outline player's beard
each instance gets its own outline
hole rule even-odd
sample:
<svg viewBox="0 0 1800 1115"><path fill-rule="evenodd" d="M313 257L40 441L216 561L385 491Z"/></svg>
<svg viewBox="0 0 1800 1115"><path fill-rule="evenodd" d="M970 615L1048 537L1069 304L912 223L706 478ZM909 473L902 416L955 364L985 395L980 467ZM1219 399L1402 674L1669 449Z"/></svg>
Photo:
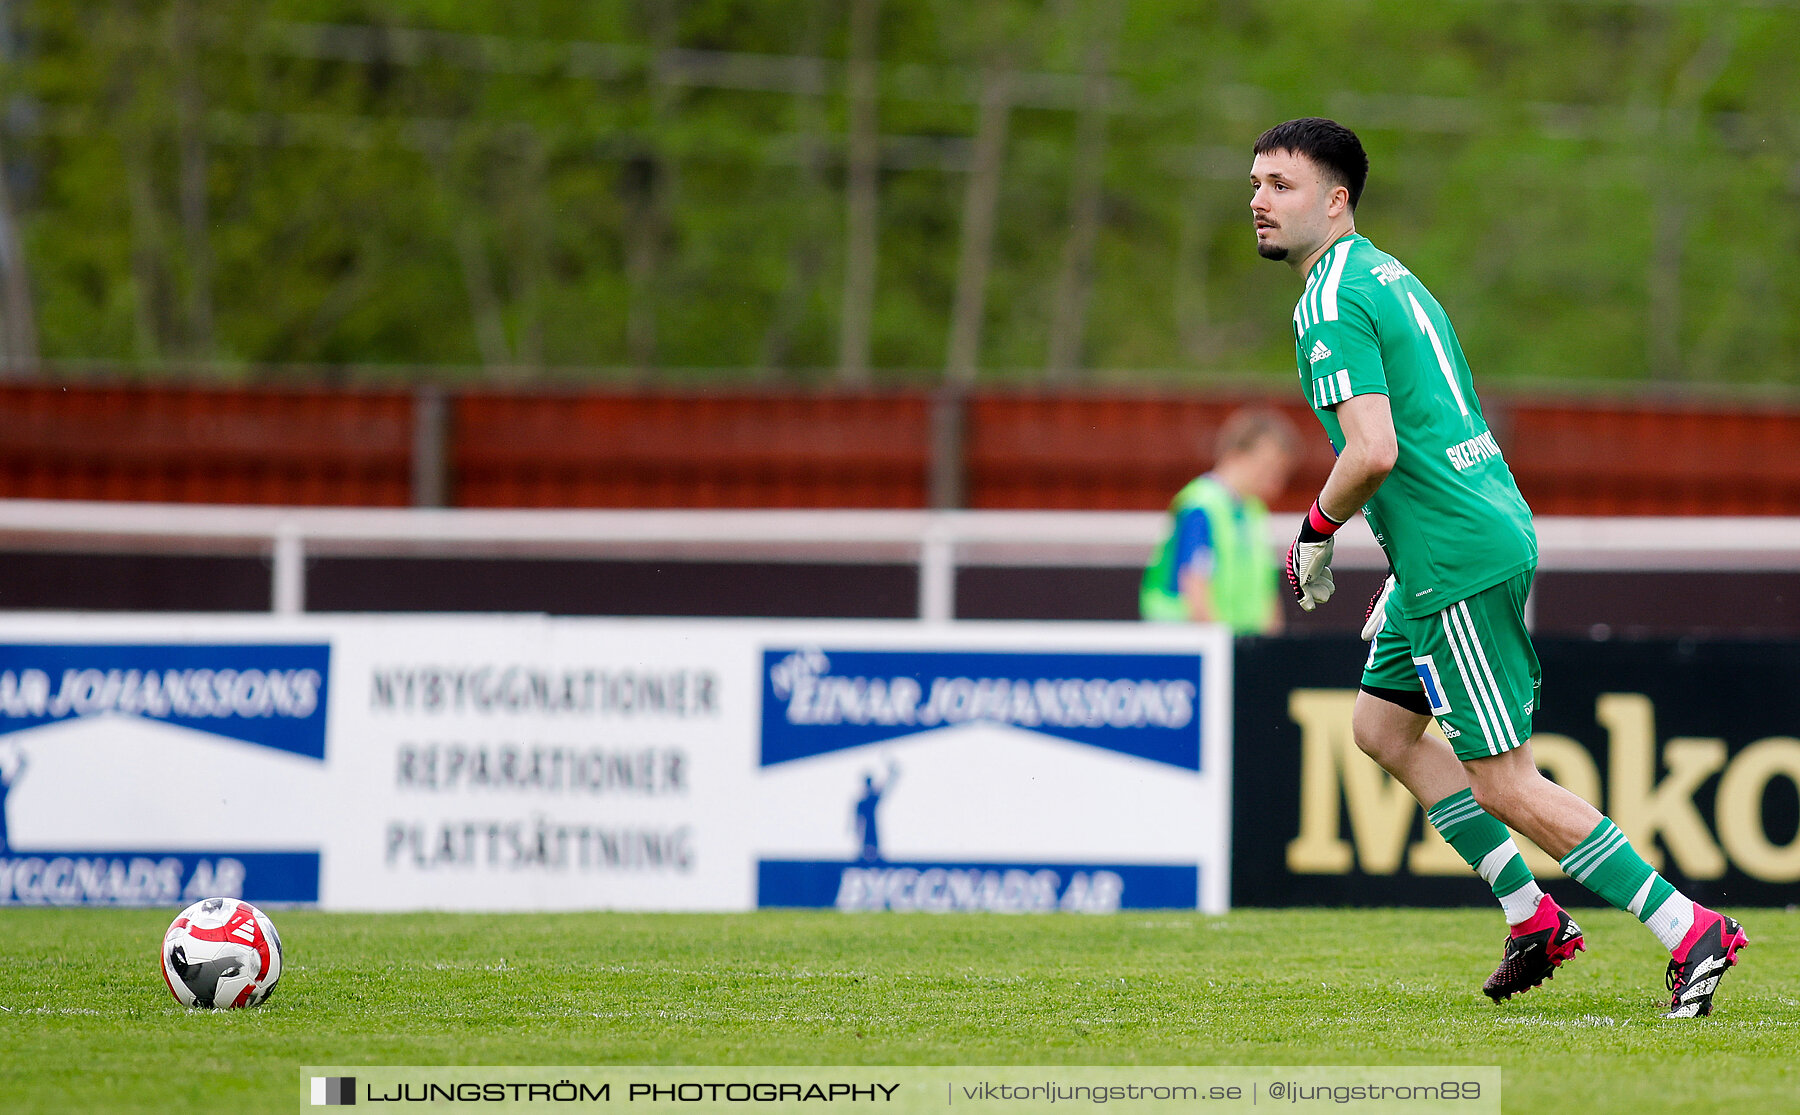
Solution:
<svg viewBox="0 0 1800 1115"><path fill-rule="evenodd" d="M1289 248L1271 243L1259 241L1257 248L1260 256L1268 260L1279 261L1285 260L1289 254Z"/></svg>

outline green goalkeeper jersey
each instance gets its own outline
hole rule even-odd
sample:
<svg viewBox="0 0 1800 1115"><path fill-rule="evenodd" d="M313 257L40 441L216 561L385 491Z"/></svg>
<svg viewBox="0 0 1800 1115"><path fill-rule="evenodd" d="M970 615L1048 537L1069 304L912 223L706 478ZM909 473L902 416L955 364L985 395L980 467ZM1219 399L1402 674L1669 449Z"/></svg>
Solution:
<svg viewBox="0 0 1800 1115"><path fill-rule="evenodd" d="M1398 444L1398 462L1363 511L1394 570L1397 588L1391 603L1406 619L1430 615L1537 565L1537 544L1529 510L1483 416L1464 354L1441 306L1408 269L1358 234L1338 239L1312 268L1294 315L1297 363L1310 402L1337 452L1345 445L1335 406L1356 395L1377 393L1389 396Z"/></svg>

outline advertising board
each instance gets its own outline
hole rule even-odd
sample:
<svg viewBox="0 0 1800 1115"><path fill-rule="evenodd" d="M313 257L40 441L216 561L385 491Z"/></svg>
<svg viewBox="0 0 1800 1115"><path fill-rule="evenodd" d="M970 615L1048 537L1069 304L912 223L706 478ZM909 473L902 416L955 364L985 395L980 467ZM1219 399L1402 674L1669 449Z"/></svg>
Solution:
<svg viewBox="0 0 1800 1115"><path fill-rule="evenodd" d="M1650 863L1699 901L1727 905L1787 905L1800 899L1800 691L1800 643L1722 640L1605 641L1548 638L1537 642L1544 680L1531 743L1539 768L1610 815ZM1237 905L1459 905L1491 902L1487 889L1428 824L1413 797L1358 751L1350 732L1350 711L1367 645L1352 638L1245 640L1237 647L1236 761L1233 902ZM1564 904L1598 901L1564 877L1553 858L1518 836L1529 865Z"/></svg>
<svg viewBox="0 0 1800 1115"><path fill-rule="evenodd" d="M1149 631L1136 625L825 623L556 619L532 616L79 617L14 615L0 619L0 904L172 905L207 893L342 909L554 909L735 910L779 904L866 909L1106 910L1138 906L1224 907L1229 885L1230 646L1219 631Z"/></svg>
<svg viewBox="0 0 1800 1115"><path fill-rule="evenodd" d="M1230 646L1215 629L1153 630L1138 626L962 624L954 628L847 629L830 639L788 638L760 647L763 692L758 767L758 902L764 905L865 909L1106 911L1138 907L1225 908L1228 890Z"/></svg>

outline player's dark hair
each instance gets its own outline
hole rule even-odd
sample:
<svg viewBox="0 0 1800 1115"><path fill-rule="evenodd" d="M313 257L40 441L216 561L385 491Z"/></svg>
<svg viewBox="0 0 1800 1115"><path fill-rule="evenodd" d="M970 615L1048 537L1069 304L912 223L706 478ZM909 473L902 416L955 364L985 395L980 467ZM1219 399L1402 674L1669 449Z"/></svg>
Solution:
<svg viewBox="0 0 1800 1115"><path fill-rule="evenodd" d="M1259 136L1252 151L1256 156L1276 151L1287 151L1306 157L1347 189L1352 211L1357 206L1367 178L1369 162L1363 147L1355 133L1337 122L1325 118L1309 117L1287 121L1270 128Z"/></svg>

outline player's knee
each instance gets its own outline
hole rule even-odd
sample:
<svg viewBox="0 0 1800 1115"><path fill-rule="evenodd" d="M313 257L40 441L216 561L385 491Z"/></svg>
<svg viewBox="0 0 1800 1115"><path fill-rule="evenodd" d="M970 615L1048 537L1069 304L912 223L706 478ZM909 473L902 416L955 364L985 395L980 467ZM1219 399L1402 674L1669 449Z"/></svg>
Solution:
<svg viewBox="0 0 1800 1115"><path fill-rule="evenodd" d="M1482 760L1470 765L1475 768L1470 771L1470 788L1477 804L1491 815L1504 820L1514 815L1520 805L1531 797L1531 787L1509 767L1497 766L1483 768L1491 760ZM1529 775L1537 775L1534 769Z"/></svg>
<svg viewBox="0 0 1800 1115"><path fill-rule="evenodd" d="M1477 804L1489 814L1498 817L1504 817L1509 810L1509 806L1514 799L1507 786L1497 781L1471 779L1471 792Z"/></svg>
<svg viewBox="0 0 1800 1115"><path fill-rule="evenodd" d="M1365 726L1353 720L1352 727L1352 736L1357 746L1363 753L1371 758L1379 760L1382 750L1378 735L1367 730Z"/></svg>
<svg viewBox="0 0 1800 1115"><path fill-rule="evenodd" d="M1386 768L1391 761L1400 758L1410 741L1400 738L1393 733L1370 730L1366 725L1358 725L1353 722L1352 733L1355 743L1363 753Z"/></svg>

